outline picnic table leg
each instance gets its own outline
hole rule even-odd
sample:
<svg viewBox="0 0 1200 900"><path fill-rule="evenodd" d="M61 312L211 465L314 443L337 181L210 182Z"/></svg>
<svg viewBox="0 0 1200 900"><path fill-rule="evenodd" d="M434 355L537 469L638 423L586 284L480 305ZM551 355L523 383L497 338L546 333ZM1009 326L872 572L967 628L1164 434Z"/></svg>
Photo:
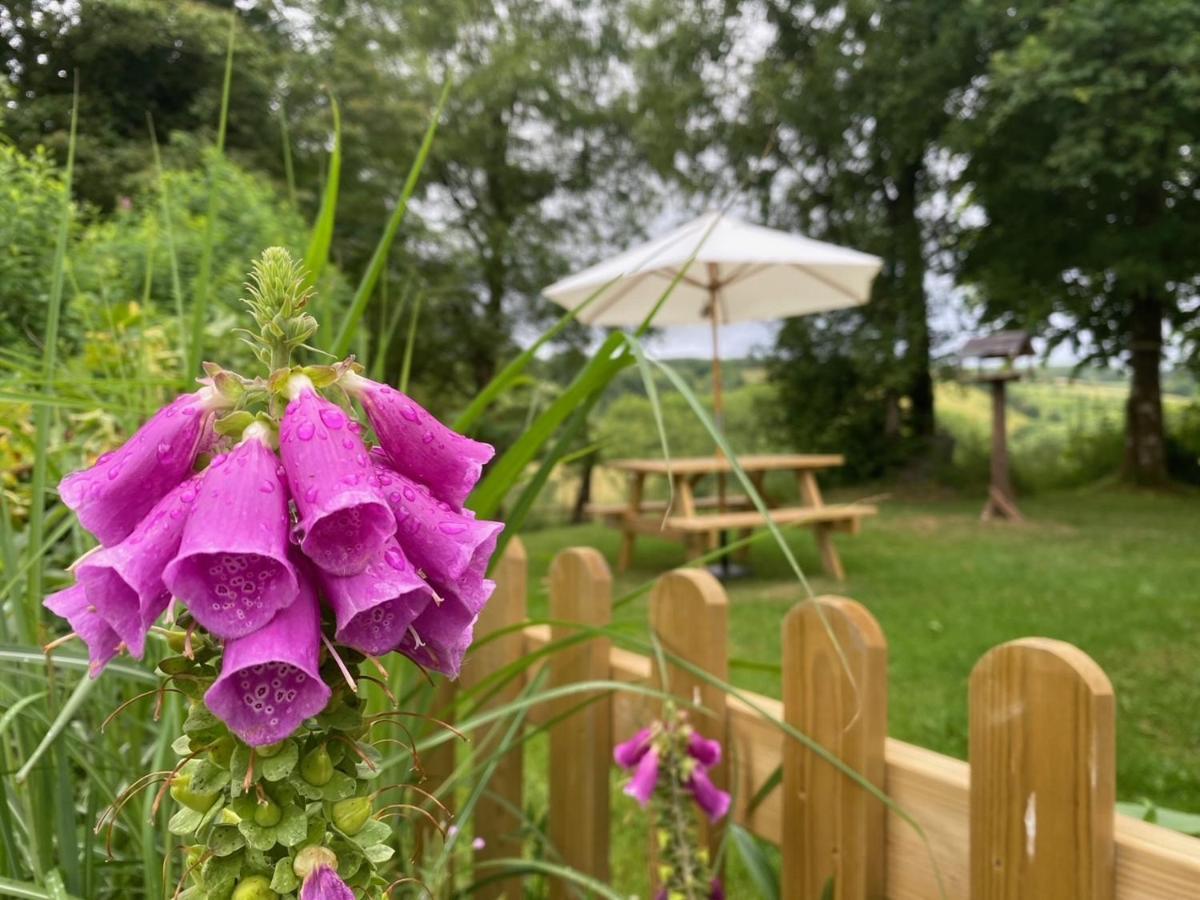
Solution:
<svg viewBox="0 0 1200 900"><path fill-rule="evenodd" d="M734 556L737 563L745 565L749 563L750 551L750 544L747 543L739 547L735 552ZM753 533L753 528L743 528L738 531L738 540L748 539Z"/></svg>
<svg viewBox="0 0 1200 900"><path fill-rule="evenodd" d="M632 564L637 533L634 529L633 522L639 515L643 496L645 476L641 473L632 473L629 480L629 508L625 513L625 517L622 529L622 537L618 560L618 572L625 572Z"/></svg>
<svg viewBox="0 0 1200 900"><path fill-rule="evenodd" d="M802 470L797 472L798 485L803 506L819 507L823 506L823 499L814 472L810 470Z"/></svg>
<svg viewBox="0 0 1200 900"><path fill-rule="evenodd" d="M832 533L833 529L831 523L818 523L814 528L816 539L821 556L823 569L826 574L839 581L843 581L845 577L845 572L837 550L833 542Z"/></svg>

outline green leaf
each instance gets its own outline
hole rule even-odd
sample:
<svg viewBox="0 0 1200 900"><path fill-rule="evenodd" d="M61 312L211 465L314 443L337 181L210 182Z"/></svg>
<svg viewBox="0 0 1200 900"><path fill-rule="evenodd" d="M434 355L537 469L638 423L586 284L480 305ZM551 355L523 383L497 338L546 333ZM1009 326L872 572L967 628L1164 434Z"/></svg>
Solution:
<svg viewBox="0 0 1200 900"><path fill-rule="evenodd" d="M255 763L261 777L270 782L278 782L292 773L296 768L299 758L299 748L295 741L289 740L277 754L268 758L258 758Z"/></svg>
<svg viewBox="0 0 1200 900"><path fill-rule="evenodd" d="M368 820L355 835L349 836L351 841L363 849L382 843L388 840L392 833L392 829L388 824L373 818Z"/></svg>
<svg viewBox="0 0 1200 900"><path fill-rule="evenodd" d="M779 900L779 882L778 875L768 858L760 841L740 825L730 823L728 833L758 891L758 896L766 900Z"/></svg>
<svg viewBox="0 0 1200 900"><path fill-rule="evenodd" d="M184 734L189 735L207 732L218 728L223 729L225 725L202 703L193 703L190 707L182 729Z"/></svg>
<svg viewBox="0 0 1200 900"><path fill-rule="evenodd" d="M330 781L322 786L313 785L306 781L298 774L293 774L290 778L288 783L302 796L309 800L333 802L351 797L355 794L357 782L354 777L336 769Z"/></svg>
<svg viewBox="0 0 1200 900"><path fill-rule="evenodd" d="M293 806L285 809L284 816L280 823L275 828L277 841L285 847L295 847L305 840L308 830L308 819L305 809Z"/></svg>
<svg viewBox="0 0 1200 900"><path fill-rule="evenodd" d="M224 900L232 889L242 872L245 861L244 854L239 852L226 857L211 857L200 867L201 877L204 884L205 896L219 900Z"/></svg>
<svg viewBox="0 0 1200 900"><path fill-rule="evenodd" d="M187 767L191 777L190 784L191 790L200 793L211 793L223 790L229 782L231 777L229 771L208 760L200 759Z"/></svg>
<svg viewBox="0 0 1200 900"><path fill-rule="evenodd" d="M182 836L193 835L204 820L205 813L185 806L181 806L168 822L168 830L173 834Z"/></svg>
<svg viewBox="0 0 1200 900"><path fill-rule="evenodd" d="M207 841L207 848L219 857L223 857L242 849L245 845L245 840L238 827L220 826L213 829Z"/></svg>
<svg viewBox="0 0 1200 900"><path fill-rule="evenodd" d="M379 865L389 860L395 853L394 848L384 843L380 843L371 846L364 849L365 858L374 865Z"/></svg>
<svg viewBox="0 0 1200 900"><path fill-rule="evenodd" d="M293 868L293 857L285 856L276 862L270 886L273 891L280 894L290 893L300 887L300 880L295 874Z"/></svg>

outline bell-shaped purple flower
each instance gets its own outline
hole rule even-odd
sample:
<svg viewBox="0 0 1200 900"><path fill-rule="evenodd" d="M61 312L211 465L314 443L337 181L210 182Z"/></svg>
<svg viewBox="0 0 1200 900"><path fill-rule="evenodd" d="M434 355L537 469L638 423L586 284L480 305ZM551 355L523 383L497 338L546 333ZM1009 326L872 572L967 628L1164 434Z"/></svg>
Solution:
<svg viewBox="0 0 1200 900"><path fill-rule="evenodd" d="M623 790L625 794L636 799L643 808L649 805L657 786L659 774L659 750L651 745L641 757L636 766L633 776Z"/></svg>
<svg viewBox="0 0 1200 900"><path fill-rule="evenodd" d="M152 507L191 473L199 444L209 433L212 411L226 403L214 388L206 386L193 393L180 396L153 416L121 447L100 457L92 467L66 476L57 487L63 502L76 513L81 523L107 547L125 539Z"/></svg>
<svg viewBox="0 0 1200 900"><path fill-rule="evenodd" d="M90 676L95 678L119 651L121 640L111 626L101 618L90 604L82 585L77 584L46 597L43 605L52 612L67 620L72 629L84 642L88 650Z"/></svg>
<svg viewBox="0 0 1200 900"><path fill-rule="evenodd" d="M199 493L200 476L195 476L180 484L163 498L122 542L87 555L75 568L77 581L84 588L89 603L112 628L137 659L143 657L146 634L151 624L165 611L171 596L163 582L163 570L177 553L189 512Z"/></svg>
<svg viewBox="0 0 1200 900"><path fill-rule="evenodd" d="M694 731L689 735L688 754L706 769L719 765L722 753L719 741L705 738L698 732Z"/></svg>
<svg viewBox="0 0 1200 900"><path fill-rule="evenodd" d="M457 511L448 502L435 497L429 487L404 476L382 462L378 449L372 451L375 478L395 517L397 538L407 557L424 572L436 589L442 587L448 590L455 584L466 602L478 612L490 594L483 581L503 523L475 519L471 511Z"/></svg>
<svg viewBox="0 0 1200 900"><path fill-rule="evenodd" d="M281 423L280 448L292 496L300 516L299 531L303 553L324 570L337 575L352 575L362 571L395 531L394 515L373 482L372 468L360 435L361 427L334 404L319 395L305 376L293 376L289 388L293 394Z"/></svg>
<svg viewBox="0 0 1200 900"><path fill-rule="evenodd" d="M653 732L651 728L642 728L630 739L617 745L614 749L614 760L619 767L628 770L633 770L650 749Z"/></svg>
<svg viewBox="0 0 1200 900"><path fill-rule="evenodd" d="M394 469L413 480L428 485L436 497L460 508L480 478L483 466L495 455L494 447L461 435L444 425L405 394L389 386L375 382L353 373L346 373L338 383L362 403L381 446Z"/></svg>
<svg viewBox="0 0 1200 900"><path fill-rule="evenodd" d="M243 637L225 642L221 674L204 696L206 704L238 737L251 746L260 746L277 742L291 735L305 719L322 712L331 693L319 674L320 618L315 592L307 577L301 572L298 592L293 602L262 627Z"/></svg>
<svg viewBox="0 0 1200 900"><path fill-rule="evenodd" d="M218 637L229 639L243 636L265 625L279 610L289 605L297 595L297 575L288 557L290 523L287 492L278 472L278 461L268 444L269 436L265 426L256 423L247 428L242 442L230 452L216 457L205 472L183 533L178 554L165 568L163 580L169 590L184 603L199 624Z"/></svg>
<svg viewBox="0 0 1200 900"><path fill-rule="evenodd" d="M396 649L408 633L408 629L433 599L433 591L407 559L393 537L359 574L347 576L320 574L327 600L334 612L337 625L336 638L340 642L369 655L378 656Z"/></svg>
<svg viewBox="0 0 1200 900"><path fill-rule="evenodd" d="M706 769L702 766L696 766L689 780L688 786L697 804L710 820L714 822L726 815L730 806L731 798L728 793L717 788L708 777Z"/></svg>
<svg viewBox="0 0 1200 900"><path fill-rule="evenodd" d="M451 678L458 677L464 657L472 642L474 625L478 618L478 610L468 606L458 595L448 592L435 594L434 599L409 627L397 650L427 669L439 672ZM489 590L494 588L494 582L485 583Z"/></svg>
<svg viewBox="0 0 1200 900"><path fill-rule="evenodd" d="M299 900L355 900L354 892L341 879L333 869L327 866L319 866L305 880L300 891Z"/></svg>

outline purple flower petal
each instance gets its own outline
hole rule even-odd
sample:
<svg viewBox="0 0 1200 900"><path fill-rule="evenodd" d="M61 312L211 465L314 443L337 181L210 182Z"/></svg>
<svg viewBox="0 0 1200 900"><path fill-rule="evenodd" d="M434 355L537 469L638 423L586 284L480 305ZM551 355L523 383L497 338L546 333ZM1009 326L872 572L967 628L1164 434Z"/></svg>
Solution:
<svg viewBox="0 0 1200 900"><path fill-rule="evenodd" d="M301 888L299 900L355 900L354 893L340 878L333 869L326 866L320 866L307 878Z"/></svg>
<svg viewBox="0 0 1200 900"><path fill-rule="evenodd" d="M702 766L706 768L710 768L719 764L722 756L721 746L718 741L705 738L697 732L693 731L689 738L688 754Z"/></svg>
<svg viewBox="0 0 1200 900"><path fill-rule="evenodd" d="M396 520L396 537L410 560L424 572L435 586L452 584L470 575L470 584L477 586L482 580L503 527L502 523L475 519L473 515L454 510L446 501L437 499L427 486L414 481L381 463L379 450L371 452L375 462L374 473L381 491L386 497Z"/></svg>
<svg viewBox="0 0 1200 900"><path fill-rule="evenodd" d="M121 641L117 634L96 612L88 602L85 591L81 585L77 584L46 597L43 605L52 612L68 621L71 628L84 642L87 647L90 662L89 671L92 678L97 677L110 660L117 655Z"/></svg>
<svg viewBox="0 0 1200 900"><path fill-rule="evenodd" d="M453 584L445 587L434 586L436 592L433 602L429 603L408 629L397 650L427 669L440 672L451 678L458 677L464 657L473 640L473 631L480 609L495 587L494 581L480 581L482 600L477 605L464 599ZM478 595L473 595L473 600L478 599Z"/></svg>
<svg viewBox="0 0 1200 900"><path fill-rule="evenodd" d="M654 794L657 785L659 772L658 750L652 747L643 755L634 772L633 776L624 789L624 793L636 799L643 808L649 804Z"/></svg>
<svg viewBox="0 0 1200 900"><path fill-rule="evenodd" d="M180 396L153 416L119 449L103 455L88 469L67 475L59 484L58 491L65 505L75 511L82 525L108 547L125 539L156 503L191 473L198 446L210 429L211 412L224 402L212 388L206 387L194 393Z"/></svg>
<svg viewBox="0 0 1200 900"><path fill-rule="evenodd" d="M263 627L246 636L225 642L221 674L205 695L207 706L243 741L252 746L274 743L291 735L303 720L323 711L331 692L319 675L320 621L315 592L307 577L301 575L296 599Z"/></svg>
<svg viewBox="0 0 1200 900"><path fill-rule="evenodd" d="M352 575L361 571L381 550L396 528L392 512L372 480L373 472L357 426L341 409L315 392L307 379L295 378L298 393L289 403L281 424L280 440L281 454L291 492L300 516L301 548L321 568L338 575Z"/></svg>
<svg viewBox="0 0 1200 900"><path fill-rule="evenodd" d="M84 558L76 568L77 581L85 590L88 601L128 647L133 656L139 659L144 655L145 636L150 626L166 609L171 596L163 582L163 569L177 553L189 511L198 494L201 479L197 476L180 484L154 507L127 538L117 545L102 548Z"/></svg>
<svg viewBox="0 0 1200 900"><path fill-rule="evenodd" d="M297 592L297 576L287 554L290 523L287 492L277 472L278 462L261 433L248 431L246 439L229 453L217 456L205 472L182 535L178 556L163 571L166 588L187 605L194 618L211 633L226 639L241 637L263 626L281 609L291 603Z"/></svg>
<svg viewBox="0 0 1200 900"><path fill-rule="evenodd" d="M731 799L729 794L717 788L711 781L703 768L697 767L694 771L689 781L689 786L698 805L713 823L728 813Z"/></svg>
<svg viewBox="0 0 1200 900"><path fill-rule="evenodd" d="M642 728L631 739L617 745L614 749L614 761L621 767L628 770L634 769L649 750L652 732L651 728Z"/></svg>
<svg viewBox="0 0 1200 900"><path fill-rule="evenodd" d="M395 389L351 373L344 376L339 383L361 401L382 448L395 469L411 479L429 485L435 496L460 508L481 476L482 468L494 455L494 448L461 435L444 425L406 395Z"/></svg>
<svg viewBox="0 0 1200 900"><path fill-rule="evenodd" d="M710 884L710 889L709 900L725 900L726 894L725 894L721 880L714 878Z"/></svg>
<svg viewBox="0 0 1200 900"><path fill-rule="evenodd" d="M320 577L337 622L336 640L369 655L378 656L396 649L408 633L408 628L432 600L434 592L415 570L393 537L360 574L340 577L323 572Z"/></svg>

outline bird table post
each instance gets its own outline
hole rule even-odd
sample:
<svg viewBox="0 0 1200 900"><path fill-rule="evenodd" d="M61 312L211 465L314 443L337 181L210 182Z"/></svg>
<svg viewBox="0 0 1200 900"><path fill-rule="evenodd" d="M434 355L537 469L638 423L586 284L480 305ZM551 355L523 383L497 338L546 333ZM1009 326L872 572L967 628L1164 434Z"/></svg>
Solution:
<svg viewBox="0 0 1200 900"><path fill-rule="evenodd" d="M975 383L990 385L992 405L992 430L989 491L981 516L985 522L997 517L1020 522L1023 518L1016 504L1009 468L1006 426L1006 386L1008 382L1018 380L1022 375L1011 366L1017 357L1033 353L1029 335L1021 331L1009 331L969 340L959 353L960 358L1001 359L1006 365L999 369L981 370L971 380Z"/></svg>

